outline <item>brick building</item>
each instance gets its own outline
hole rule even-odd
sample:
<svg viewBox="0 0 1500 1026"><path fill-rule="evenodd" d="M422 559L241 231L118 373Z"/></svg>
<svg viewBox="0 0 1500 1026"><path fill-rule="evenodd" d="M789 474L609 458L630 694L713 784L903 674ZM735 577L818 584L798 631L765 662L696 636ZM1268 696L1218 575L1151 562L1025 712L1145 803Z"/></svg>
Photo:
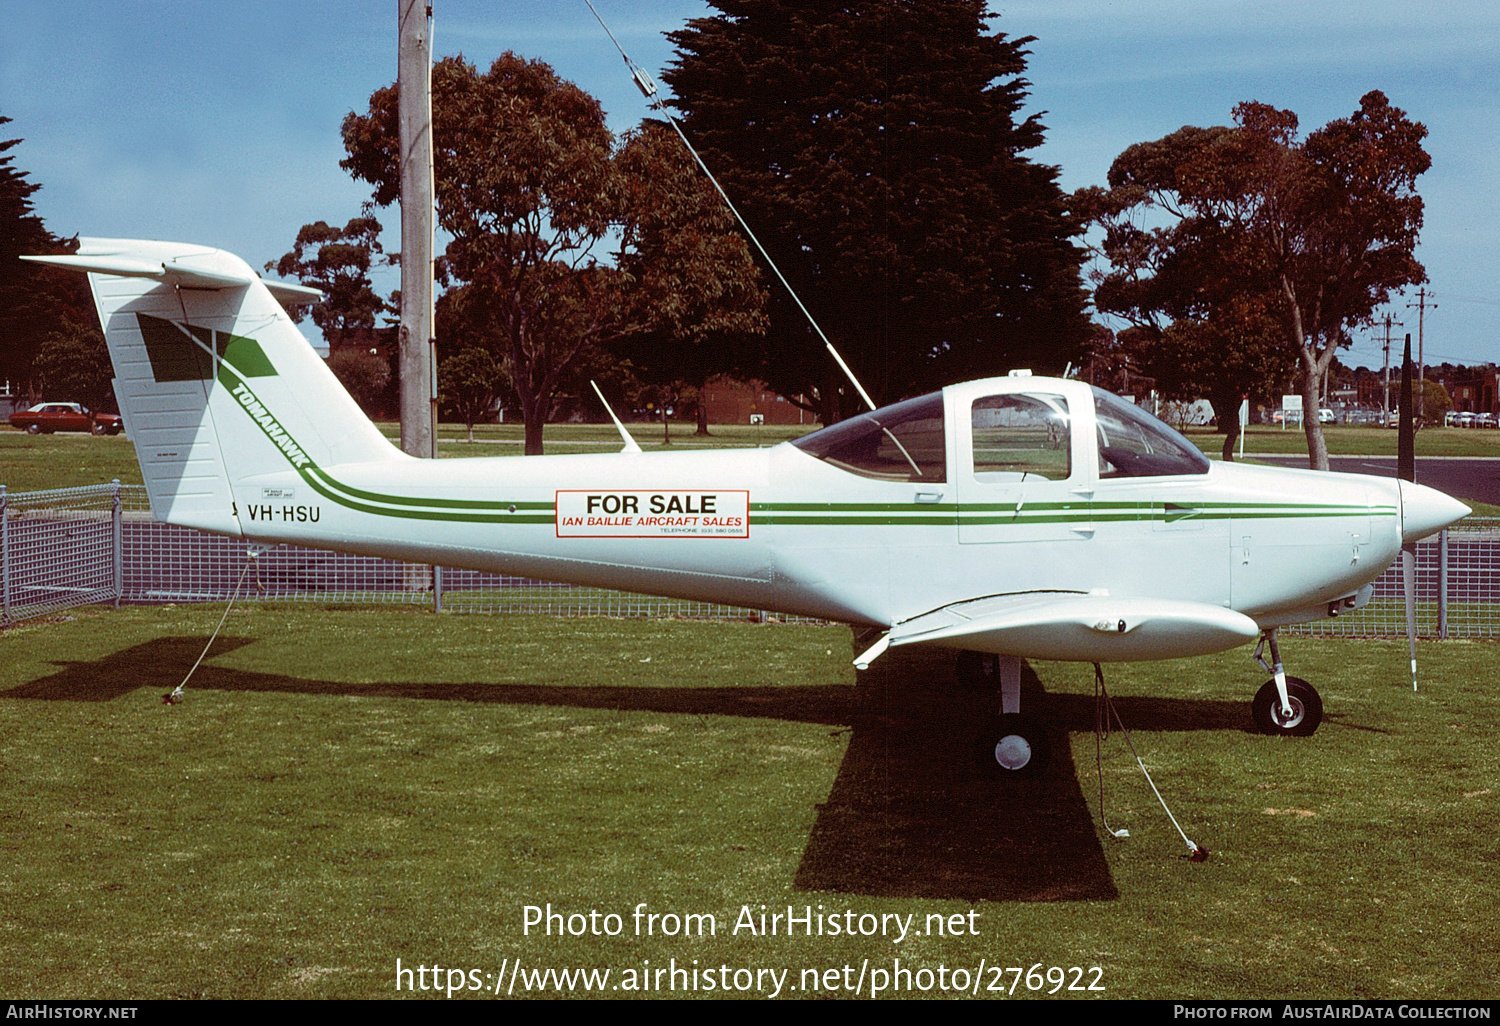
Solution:
<svg viewBox="0 0 1500 1026"><path fill-rule="evenodd" d="M1453 410L1461 412L1500 414L1500 372L1493 366L1477 368L1465 368L1443 381L1453 402Z"/></svg>
<svg viewBox="0 0 1500 1026"><path fill-rule="evenodd" d="M771 391L760 380L743 381L726 377L716 377L702 389L701 398L710 424L793 424L816 425L817 419L813 414Z"/></svg>

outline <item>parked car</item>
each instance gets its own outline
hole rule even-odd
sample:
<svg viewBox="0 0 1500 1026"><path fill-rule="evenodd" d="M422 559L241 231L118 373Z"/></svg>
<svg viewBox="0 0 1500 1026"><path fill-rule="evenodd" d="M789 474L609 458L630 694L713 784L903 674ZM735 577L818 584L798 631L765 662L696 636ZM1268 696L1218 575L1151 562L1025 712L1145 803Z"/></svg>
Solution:
<svg viewBox="0 0 1500 1026"><path fill-rule="evenodd" d="M10 424L31 434L50 433L58 431L80 431L100 435L118 435L123 429L123 422L120 416L107 413L97 413L82 404L69 402L43 402L35 405L28 410L15 413L9 417Z"/></svg>
<svg viewBox="0 0 1500 1026"><path fill-rule="evenodd" d="M1332 424L1337 422L1337 417L1333 410L1329 408L1320 408L1318 412L1318 420L1320 424Z"/></svg>

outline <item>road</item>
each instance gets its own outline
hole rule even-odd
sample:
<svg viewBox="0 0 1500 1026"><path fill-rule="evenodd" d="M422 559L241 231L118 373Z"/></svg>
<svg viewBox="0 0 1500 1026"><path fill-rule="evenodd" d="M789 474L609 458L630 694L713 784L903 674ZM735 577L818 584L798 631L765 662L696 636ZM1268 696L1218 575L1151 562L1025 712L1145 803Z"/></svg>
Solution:
<svg viewBox="0 0 1500 1026"><path fill-rule="evenodd" d="M1500 458L1419 457L1417 461L1416 480L1460 499L1468 499L1500 506ZM1395 477L1396 458L1383 456L1331 456L1330 469L1337 472L1362 473L1386 477ZM1247 458L1287 467L1307 467L1307 457L1298 455L1265 455L1247 454Z"/></svg>

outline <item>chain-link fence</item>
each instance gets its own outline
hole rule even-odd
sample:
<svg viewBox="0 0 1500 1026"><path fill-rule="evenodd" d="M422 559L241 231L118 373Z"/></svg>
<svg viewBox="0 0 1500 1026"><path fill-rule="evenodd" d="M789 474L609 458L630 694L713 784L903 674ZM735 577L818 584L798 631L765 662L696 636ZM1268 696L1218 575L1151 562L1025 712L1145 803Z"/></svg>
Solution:
<svg viewBox="0 0 1500 1026"><path fill-rule="evenodd" d="M1429 638L1500 638L1500 518L1470 517L1416 545L1417 634ZM1373 596L1365 609L1287 629L1292 632L1313 636L1374 637L1404 637L1406 632L1404 590L1399 560L1376 581Z"/></svg>
<svg viewBox="0 0 1500 1026"><path fill-rule="evenodd" d="M266 547L153 520L144 486L114 484L8 495L0 485L0 625L100 602L143 604L228 601L245 573L239 600L361 605L386 604L425 605L443 611L474 613L523 612L550 614L764 620L764 612L724 605L635 594L462 569L430 566L290 545ZM252 547L258 554L254 562L246 559Z"/></svg>
<svg viewBox="0 0 1500 1026"><path fill-rule="evenodd" d="M0 625L81 605L122 600L122 539L124 487L117 484L10 494L0 485Z"/></svg>
<svg viewBox="0 0 1500 1026"><path fill-rule="evenodd" d="M257 549L259 557L247 565L247 542L153 521L144 486L115 484L14 494L0 492L0 626L81 605L105 602L140 604L228 601L245 572L240 601L423 605L450 612L730 619L765 619L763 612L729 606L656 597L286 545ZM1500 519L1471 517L1417 546L1418 630L1423 637L1500 638ZM1377 580L1373 599L1364 610L1288 629L1313 636L1405 636L1402 582L1398 564Z"/></svg>

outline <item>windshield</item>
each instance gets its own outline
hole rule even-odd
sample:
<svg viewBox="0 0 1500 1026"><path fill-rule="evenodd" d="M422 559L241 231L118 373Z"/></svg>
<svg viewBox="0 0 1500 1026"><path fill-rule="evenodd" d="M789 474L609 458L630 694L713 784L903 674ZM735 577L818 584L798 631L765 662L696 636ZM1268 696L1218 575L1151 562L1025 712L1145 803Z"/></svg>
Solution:
<svg viewBox="0 0 1500 1026"><path fill-rule="evenodd" d="M841 469L867 477L896 481L944 482L945 478L945 458L943 397L940 392L908 400L848 419L793 441L794 446Z"/></svg>
<svg viewBox="0 0 1500 1026"><path fill-rule="evenodd" d="M1098 388L1093 388L1099 440L1099 473L1101 478L1156 476L1208 473L1210 462L1197 447L1180 434L1144 410Z"/></svg>

